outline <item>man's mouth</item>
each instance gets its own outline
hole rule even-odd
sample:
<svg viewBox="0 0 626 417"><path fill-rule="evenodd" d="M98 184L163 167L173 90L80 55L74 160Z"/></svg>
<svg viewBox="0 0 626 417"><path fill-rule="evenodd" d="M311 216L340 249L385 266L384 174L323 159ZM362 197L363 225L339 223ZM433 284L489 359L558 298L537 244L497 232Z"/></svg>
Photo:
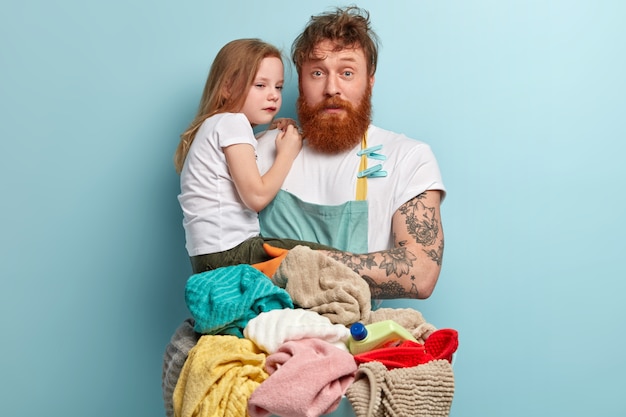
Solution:
<svg viewBox="0 0 626 417"><path fill-rule="evenodd" d="M342 106L335 105L331 105L323 108L323 113L330 114L335 114L343 112L344 110Z"/></svg>

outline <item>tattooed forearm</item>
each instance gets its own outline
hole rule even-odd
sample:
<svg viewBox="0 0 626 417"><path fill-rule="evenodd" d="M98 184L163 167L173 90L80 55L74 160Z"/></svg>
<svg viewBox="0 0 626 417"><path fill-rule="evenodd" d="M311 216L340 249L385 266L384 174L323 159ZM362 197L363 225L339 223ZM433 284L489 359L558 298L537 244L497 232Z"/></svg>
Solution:
<svg viewBox="0 0 626 417"><path fill-rule="evenodd" d="M417 260L417 256L402 246L387 251L383 251L376 254L367 254L359 255L342 252L328 252L328 256L340 262L356 272L366 280L370 288L372 294L372 298L389 299L398 298L417 298L418 292L415 283L415 275L404 278L411 281L409 288L405 288L405 284L399 283L399 278L410 274L415 261ZM365 273L365 269L379 276L381 281L377 282L371 275ZM376 259L381 259L377 263Z"/></svg>
<svg viewBox="0 0 626 417"><path fill-rule="evenodd" d="M439 211L440 195L438 191L426 191L403 204L394 214L392 220L392 248L366 254L355 254L338 251L325 253L353 270L367 281L372 293L372 298L428 298L432 292L437 281L442 263L444 247L444 238Z"/></svg>
<svg viewBox="0 0 626 417"><path fill-rule="evenodd" d="M362 278L366 281L370 288L372 299L387 299L410 298L418 298L418 294L417 287L412 282L411 288L408 292L402 285L395 281L391 280L378 284L370 277L364 274ZM416 278L412 275L411 279L412 281Z"/></svg>
<svg viewBox="0 0 626 417"><path fill-rule="evenodd" d="M394 275L398 277L409 273L413 264L417 257L412 253L403 247L398 247L385 252L381 252L383 259L380 264L380 268L385 270L387 276Z"/></svg>
<svg viewBox="0 0 626 417"><path fill-rule="evenodd" d="M342 252L329 252L328 255L332 258L342 263L356 272L361 274L365 269L372 270L376 267L384 271L386 276L394 276L399 277L408 274L413 266L413 262L418 258L413 253L402 247L398 247L387 251L378 252L378 257L381 258L380 263L376 262L376 254L367 254L359 255Z"/></svg>
<svg viewBox="0 0 626 417"><path fill-rule="evenodd" d="M342 263L347 266L351 269L360 274L365 268L370 270L377 265L374 254L367 254L359 255L343 252L336 251L338 252L329 252L328 256Z"/></svg>

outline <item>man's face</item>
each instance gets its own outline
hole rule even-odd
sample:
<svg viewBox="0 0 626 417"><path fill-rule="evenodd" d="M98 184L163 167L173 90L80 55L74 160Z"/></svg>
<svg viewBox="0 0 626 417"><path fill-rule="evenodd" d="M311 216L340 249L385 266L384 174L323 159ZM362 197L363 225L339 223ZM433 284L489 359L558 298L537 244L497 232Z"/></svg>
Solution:
<svg viewBox="0 0 626 417"><path fill-rule="evenodd" d="M328 40L320 43L314 51L314 58L306 61L302 64L300 76L300 96L298 100L298 113L304 136L313 148L329 153L333 153L350 149L359 143L370 122L371 110L371 88L374 82L374 77L368 73L365 56L361 48L351 48L333 52L334 44Z"/></svg>
<svg viewBox="0 0 626 417"><path fill-rule="evenodd" d="M373 85L374 77L369 75L365 55L361 48L333 51L335 45L329 40L324 40L314 50L315 59L310 59L304 62L301 69L301 76L300 80L301 94L307 105L312 107L331 97L338 97L350 103L354 108L359 105L368 87ZM345 112L330 106L324 110L325 114L332 115L345 116Z"/></svg>

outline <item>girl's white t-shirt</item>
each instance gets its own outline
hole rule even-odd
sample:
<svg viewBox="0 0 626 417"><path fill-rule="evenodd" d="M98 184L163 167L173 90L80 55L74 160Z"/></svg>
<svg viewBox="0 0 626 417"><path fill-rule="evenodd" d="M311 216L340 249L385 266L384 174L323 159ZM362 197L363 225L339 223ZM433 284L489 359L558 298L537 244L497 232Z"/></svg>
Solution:
<svg viewBox="0 0 626 417"><path fill-rule="evenodd" d="M240 198L228 169L223 148L236 144L250 144L256 150L257 144L252 127L246 117L240 113L222 113L213 116L204 121L197 132L185 161L180 177L181 190L178 199L183 212L183 225L185 232L187 253L191 256L220 252L234 247L249 238L260 235L258 214L246 206Z"/></svg>

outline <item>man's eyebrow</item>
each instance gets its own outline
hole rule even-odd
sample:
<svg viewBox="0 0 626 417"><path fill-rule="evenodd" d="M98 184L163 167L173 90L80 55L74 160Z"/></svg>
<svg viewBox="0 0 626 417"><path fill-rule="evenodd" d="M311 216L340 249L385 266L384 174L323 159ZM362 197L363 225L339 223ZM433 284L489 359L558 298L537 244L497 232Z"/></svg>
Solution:
<svg viewBox="0 0 626 417"><path fill-rule="evenodd" d="M355 57L351 56L347 56L339 59L340 61L344 61L355 62L358 60Z"/></svg>
<svg viewBox="0 0 626 417"><path fill-rule="evenodd" d="M310 60L313 61L319 62L323 61L327 58L328 54L323 54L325 55L315 55L311 56ZM340 57L339 60L341 62L348 62L352 63L357 62L357 61L356 57L350 56Z"/></svg>

